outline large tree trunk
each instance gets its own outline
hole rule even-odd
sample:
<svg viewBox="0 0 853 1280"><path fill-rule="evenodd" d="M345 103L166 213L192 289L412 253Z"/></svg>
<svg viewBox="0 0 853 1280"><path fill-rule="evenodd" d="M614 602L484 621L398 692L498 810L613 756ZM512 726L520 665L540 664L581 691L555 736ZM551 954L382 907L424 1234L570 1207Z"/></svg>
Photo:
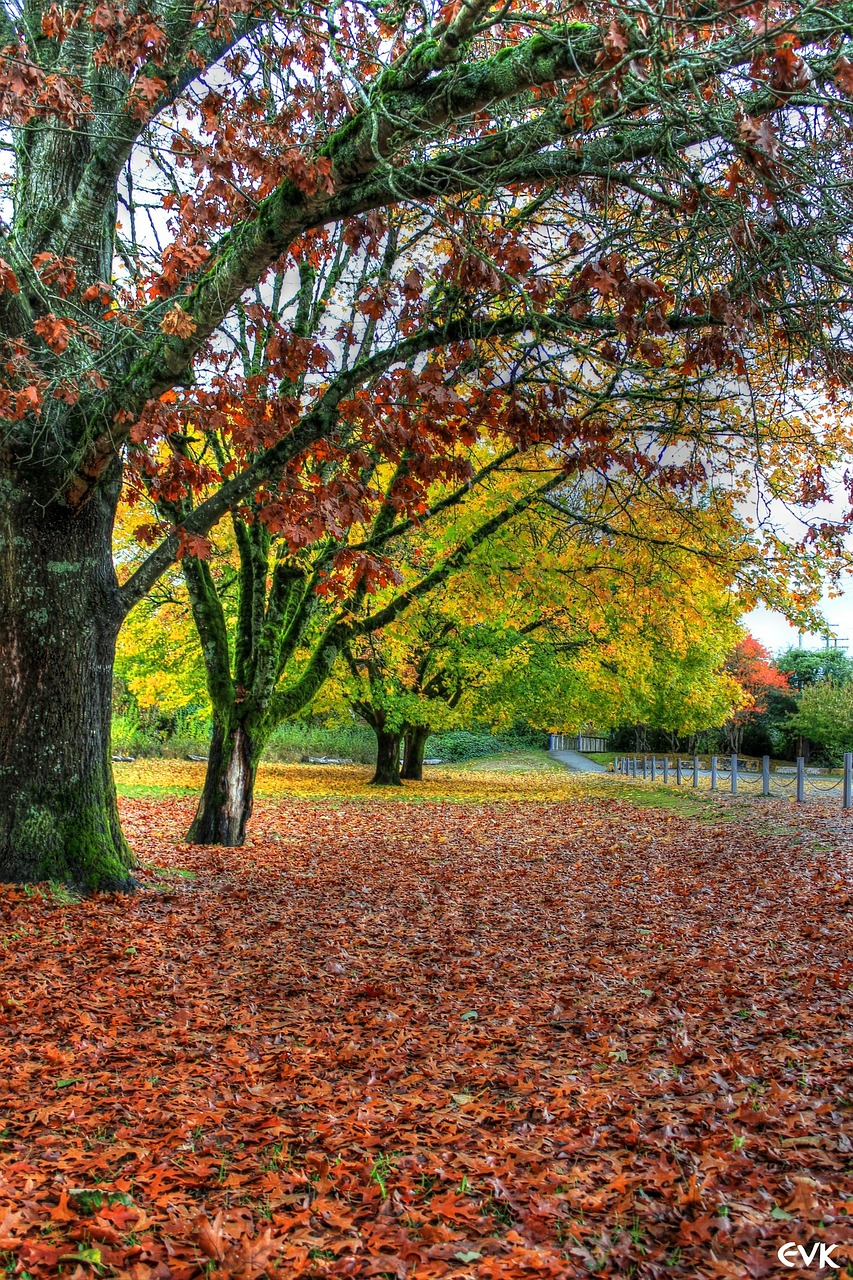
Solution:
<svg viewBox="0 0 853 1280"><path fill-rule="evenodd" d="M55 502L44 504L19 481L0 475L0 879L12 882L58 881L84 891L132 887L132 856L120 829L110 755L111 690L115 643L122 615L111 550L111 534L120 478L117 471L77 512Z"/></svg>
<svg viewBox="0 0 853 1280"><path fill-rule="evenodd" d="M371 780L371 785L396 786L402 785L400 774L400 754L401 736L400 732L392 732L382 728L374 726L377 739L377 755L376 770L374 776Z"/></svg>
<svg viewBox="0 0 853 1280"><path fill-rule="evenodd" d="M404 739L402 778L406 780L423 781L423 764L426 746L430 733L430 728L415 725L407 730Z"/></svg>
<svg viewBox="0 0 853 1280"><path fill-rule="evenodd" d="M252 811L254 783L263 742L239 721L228 727L224 726L220 718L215 716L204 787L195 817L187 835L188 841L199 844L238 847L244 844L246 826Z"/></svg>

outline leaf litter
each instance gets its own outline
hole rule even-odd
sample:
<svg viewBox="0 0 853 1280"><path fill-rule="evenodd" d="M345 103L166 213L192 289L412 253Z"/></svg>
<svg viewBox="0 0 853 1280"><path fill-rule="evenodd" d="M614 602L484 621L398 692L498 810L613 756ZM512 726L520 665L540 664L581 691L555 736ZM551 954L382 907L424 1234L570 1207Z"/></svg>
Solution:
<svg viewBox="0 0 853 1280"><path fill-rule="evenodd" d="M0 1249L12 1274L164 1280L310 1276L395 1277L765 1276L781 1274L775 1251L783 1241L837 1243L836 1259L853 1255L853 1151L850 1089L853 880L849 819L836 812L732 808L724 824L605 798L599 783L541 776L560 799L510 798L506 777L477 776L481 802L290 799L256 803L251 845L238 851L181 844L193 806L187 798L123 801L126 828L143 867L139 894L65 902L46 891L0 888Z"/></svg>

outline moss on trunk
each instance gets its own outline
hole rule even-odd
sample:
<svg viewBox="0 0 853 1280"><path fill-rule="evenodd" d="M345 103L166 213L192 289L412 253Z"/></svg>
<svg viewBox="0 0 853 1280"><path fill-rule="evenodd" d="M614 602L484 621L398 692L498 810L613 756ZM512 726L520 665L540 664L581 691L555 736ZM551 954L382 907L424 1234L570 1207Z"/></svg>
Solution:
<svg viewBox="0 0 853 1280"><path fill-rule="evenodd" d="M111 689L115 642L122 614L111 554L111 533L119 482L117 473L78 512L60 504L43 506L22 482L0 477L0 724L0 879L13 882L58 881L84 891L131 887L133 858L120 829L110 752Z"/></svg>

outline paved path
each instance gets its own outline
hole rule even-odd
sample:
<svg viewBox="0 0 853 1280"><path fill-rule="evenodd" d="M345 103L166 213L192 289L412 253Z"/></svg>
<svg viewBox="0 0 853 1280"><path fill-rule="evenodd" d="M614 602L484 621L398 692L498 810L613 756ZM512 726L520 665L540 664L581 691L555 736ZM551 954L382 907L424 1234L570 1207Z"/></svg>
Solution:
<svg viewBox="0 0 853 1280"><path fill-rule="evenodd" d="M563 764L572 771L595 773L607 772L606 766L592 760L585 755L573 750L550 750L549 757Z"/></svg>

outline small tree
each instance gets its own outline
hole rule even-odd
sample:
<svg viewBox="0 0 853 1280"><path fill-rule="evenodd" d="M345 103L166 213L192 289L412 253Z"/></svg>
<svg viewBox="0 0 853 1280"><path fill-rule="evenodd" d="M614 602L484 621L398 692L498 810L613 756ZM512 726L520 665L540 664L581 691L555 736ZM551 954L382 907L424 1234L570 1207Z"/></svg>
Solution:
<svg viewBox="0 0 853 1280"><path fill-rule="evenodd" d="M789 718L788 727L821 747L824 753L831 761L836 762L842 753L853 749L853 682L838 684L830 680L823 680L806 686L799 695L797 712Z"/></svg>
<svg viewBox="0 0 853 1280"><path fill-rule="evenodd" d="M724 729L728 746L731 752L739 752L742 747L745 728L767 711L768 696L772 693L779 693L789 690L788 676L771 661L769 651L748 633L738 644L726 664L726 668L745 694L744 705L735 710L726 722Z"/></svg>

